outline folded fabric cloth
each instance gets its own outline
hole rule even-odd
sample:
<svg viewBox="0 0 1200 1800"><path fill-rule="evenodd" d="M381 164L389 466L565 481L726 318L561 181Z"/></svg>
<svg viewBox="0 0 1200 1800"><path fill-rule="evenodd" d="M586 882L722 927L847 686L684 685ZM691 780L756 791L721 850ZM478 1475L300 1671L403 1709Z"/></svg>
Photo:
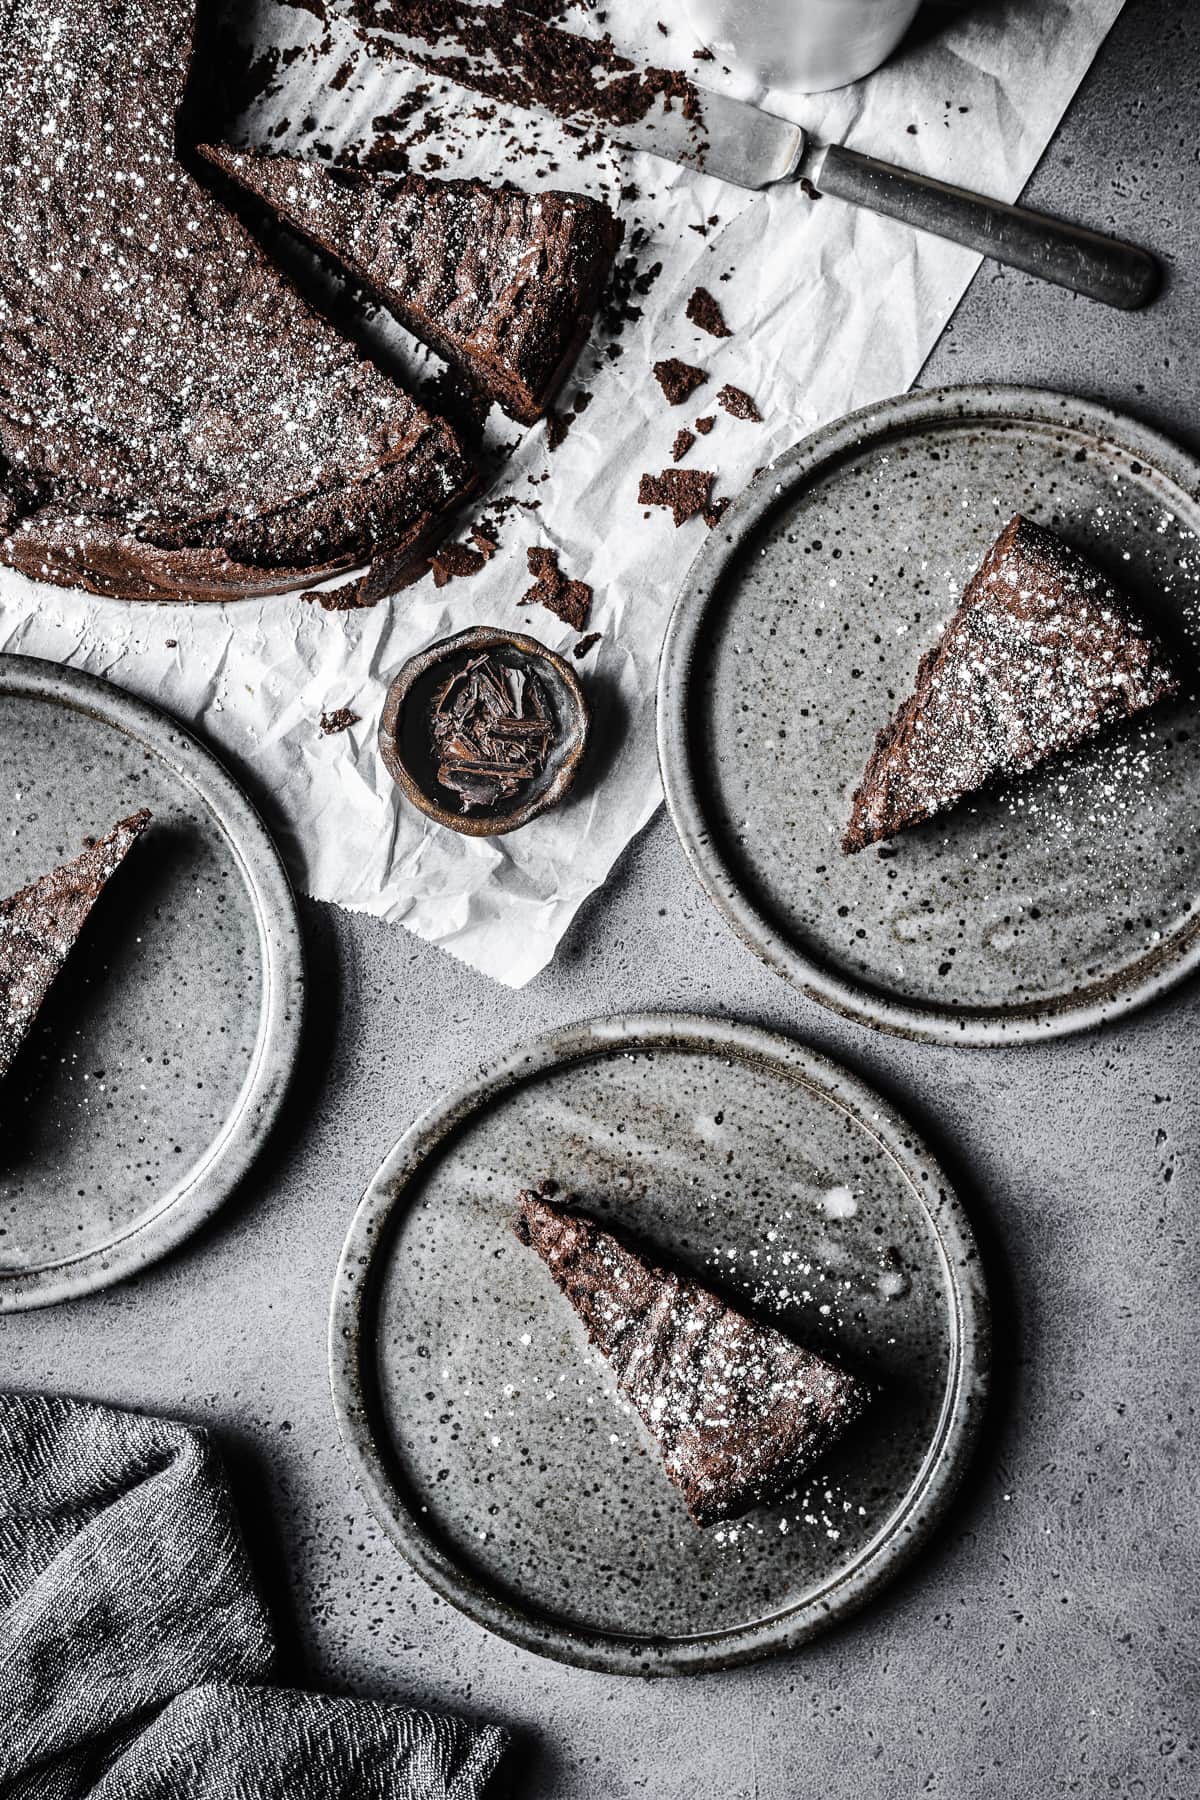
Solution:
<svg viewBox="0 0 1200 1800"><path fill-rule="evenodd" d="M277 1651L272 1626L258 1598L220 1463L204 1431L56 1396L0 1395L0 1796L31 1800L198 1800L474 1800L484 1792L504 1752L505 1733L390 1705L331 1698L268 1686Z"/></svg>

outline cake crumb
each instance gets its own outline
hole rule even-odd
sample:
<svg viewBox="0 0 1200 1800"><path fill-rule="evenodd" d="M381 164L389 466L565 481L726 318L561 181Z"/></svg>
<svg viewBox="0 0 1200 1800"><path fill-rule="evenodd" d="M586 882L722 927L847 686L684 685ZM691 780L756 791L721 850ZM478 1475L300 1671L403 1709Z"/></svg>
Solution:
<svg viewBox="0 0 1200 1800"><path fill-rule="evenodd" d="M669 404L673 406L683 404L697 388L708 380L707 373L676 358L666 358L654 364L653 371Z"/></svg>
<svg viewBox="0 0 1200 1800"><path fill-rule="evenodd" d="M743 390L728 383L718 391L717 399L722 408L735 419L751 422L762 422L762 416L753 398Z"/></svg>
<svg viewBox="0 0 1200 1800"><path fill-rule="evenodd" d="M319 722L321 733L326 736L337 734L347 729L354 724L360 722L360 716L347 707L343 706L331 711L322 711Z"/></svg>
<svg viewBox="0 0 1200 1800"><path fill-rule="evenodd" d="M640 478L638 500L640 505L664 507L671 511L676 528L712 507L711 492L715 474L711 471L670 468L657 475L643 473Z"/></svg>
<svg viewBox="0 0 1200 1800"><path fill-rule="evenodd" d="M705 287L696 287L686 304L686 317L701 330L718 339L732 337L732 333L724 319L719 303Z"/></svg>
<svg viewBox="0 0 1200 1800"><path fill-rule="evenodd" d="M568 578L558 565L558 553L551 548L532 546L527 551L528 568L536 580L517 603L522 606L540 603L576 631L581 632L586 624L593 596L593 589L584 582Z"/></svg>
<svg viewBox="0 0 1200 1800"><path fill-rule="evenodd" d="M430 561L435 587L442 588L454 577L468 577L480 572L488 558L483 551L461 543L452 542L442 546L431 554Z"/></svg>

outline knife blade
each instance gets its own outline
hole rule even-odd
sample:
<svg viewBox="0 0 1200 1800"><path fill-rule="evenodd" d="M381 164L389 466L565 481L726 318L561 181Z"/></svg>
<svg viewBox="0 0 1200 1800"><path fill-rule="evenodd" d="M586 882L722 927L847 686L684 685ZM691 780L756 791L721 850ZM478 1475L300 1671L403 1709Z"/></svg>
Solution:
<svg viewBox="0 0 1200 1800"><path fill-rule="evenodd" d="M1154 257L1139 247L1048 214L1006 204L838 145L817 146L801 126L749 104L709 90L698 90L698 117L686 118L679 107L659 104L642 120L608 133L627 148L650 152L739 186L758 190L804 178L816 190L957 243L998 261L1125 311L1147 304L1160 289L1161 271Z"/></svg>

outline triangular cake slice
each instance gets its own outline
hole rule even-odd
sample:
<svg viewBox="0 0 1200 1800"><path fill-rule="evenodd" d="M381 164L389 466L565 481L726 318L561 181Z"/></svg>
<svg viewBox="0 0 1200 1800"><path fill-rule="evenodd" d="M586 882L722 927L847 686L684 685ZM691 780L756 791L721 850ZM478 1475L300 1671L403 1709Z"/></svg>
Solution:
<svg viewBox="0 0 1200 1800"><path fill-rule="evenodd" d="M526 193L473 180L437 180L418 175L398 177L326 166L303 158L204 145L200 154L302 236L349 271L419 339L465 373L519 422L536 422L585 341L624 228L603 202L583 195L560 192Z"/></svg>
<svg viewBox="0 0 1200 1800"><path fill-rule="evenodd" d="M592 1221L549 1202L544 1191L521 1193L513 1226L518 1237L538 1252L658 1445L668 1476L680 1488L693 1521L701 1526L742 1515L755 1504L784 1495L862 1411L868 1395L862 1384L827 1360L796 1345L777 1330L753 1321L692 1279L653 1265Z"/></svg>
<svg viewBox="0 0 1200 1800"><path fill-rule="evenodd" d="M920 661L914 691L879 734L854 799L842 849L851 854L945 810L998 775L1018 773L1175 693L1178 679L1130 602L1098 568L1044 527L1017 514L993 544L938 643Z"/></svg>
<svg viewBox="0 0 1200 1800"><path fill-rule="evenodd" d="M95 903L150 821L149 810L141 810L120 823L74 858L0 902L0 1080L7 1074L55 979L75 945Z"/></svg>

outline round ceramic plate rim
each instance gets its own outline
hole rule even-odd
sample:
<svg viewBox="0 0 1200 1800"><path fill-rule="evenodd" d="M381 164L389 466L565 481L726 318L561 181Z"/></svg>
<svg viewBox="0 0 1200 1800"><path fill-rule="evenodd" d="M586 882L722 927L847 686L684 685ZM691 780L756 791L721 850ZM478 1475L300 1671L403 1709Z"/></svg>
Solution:
<svg viewBox="0 0 1200 1800"><path fill-rule="evenodd" d="M748 1023L681 1013L644 1013L591 1020L552 1030L481 1067L473 1079L430 1107L404 1132L375 1174L356 1209L335 1275L329 1327L331 1396L338 1426L358 1487L409 1564L441 1598L501 1637L527 1650L579 1667L614 1674L683 1674L734 1667L800 1645L871 1599L927 1541L946 1511L975 1447L986 1395L990 1357L990 1319L982 1266L971 1226L942 1168L904 1119L859 1078L796 1040ZM387 1244L392 1216L405 1207L413 1180L469 1119L519 1085L565 1065L630 1050L679 1050L738 1059L806 1087L856 1121L890 1158L923 1210L945 1264L951 1304L951 1363L945 1400L920 1471L888 1521L842 1574L816 1595L767 1619L695 1636L646 1639L568 1625L510 1602L464 1568L426 1531L410 1508L372 1431L372 1378L365 1366L374 1343L371 1321L375 1253ZM960 1267L969 1260L976 1280L964 1282ZM935 1212L925 1192L943 1196Z"/></svg>
<svg viewBox="0 0 1200 1800"><path fill-rule="evenodd" d="M1200 967L1200 905L1190 926L1177 931L1152 953L1128 964L1098 997L971 1011L909 1001L828 969L801 949L754 904L718 843L700 797L689 750L688 714L691 680L706 614L745 541L781 502L783 488L796 490L873 440L892 442L908 427L1023 422L1043 428L1062 428L1111 443L1177 489L1200 532L1200 463L1159 433L1099 403L1043 389L999 384L971 384L914 391L856 411L813 434L762 471L735 503L693 562L671 612L660 658L656 717L659 765L667 808L688 861L701 886L738 936L763 962L810 997L859 1024L924 1042L980 1047L1033 1042L1086 1030L1149 1003Z"/></svg>
<svg viewBox="0 0 1200 1800"><path fill-rule="evenodd" d="M233 1105L185 1185L165 1194L156 1210L110 1242L55 1264L27 1271L0 1269L0 1313L33 1309L110 1286L170 1252L215 1213L247 1171L281 1107L299 1047L303 1025L304 971L302 941L294 896L280 856L251 802L215 756L177 720L96 676L42 659L0 652L0 695L39 700L80 711L142 745L208 808L235 857L255 911L265 988L254 1058Z"/></svg>

